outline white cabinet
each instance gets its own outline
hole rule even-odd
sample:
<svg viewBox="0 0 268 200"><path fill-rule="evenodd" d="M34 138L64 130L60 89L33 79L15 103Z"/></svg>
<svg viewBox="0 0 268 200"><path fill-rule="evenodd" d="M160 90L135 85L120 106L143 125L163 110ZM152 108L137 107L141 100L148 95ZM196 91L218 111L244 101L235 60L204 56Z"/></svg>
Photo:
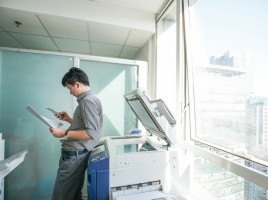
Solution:
<svg viewBox="0 0 268 200"><path fill-rule="evenodd" d="M4 159L4 156L5 142L2 138L2 133L0 133L0 200L4 200L4 177L6 176L13 170L22 162L24 161L25 155L29 152L26 150L22 151L6 159Z"/></svg>

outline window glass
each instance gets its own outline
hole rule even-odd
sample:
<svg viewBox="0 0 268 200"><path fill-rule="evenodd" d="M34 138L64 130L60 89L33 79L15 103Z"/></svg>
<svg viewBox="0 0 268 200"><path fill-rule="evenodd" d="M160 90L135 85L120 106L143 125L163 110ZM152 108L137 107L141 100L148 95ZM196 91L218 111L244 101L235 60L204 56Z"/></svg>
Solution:
<svg viewBox="0 0 268 200"><path fill-rule="evenodd" d="M188 61L189 65L192 69L189 79L193 81L192 99L194 99L194 106L195 110L194 115L191 121L194 128L192 137L211 144L222 147L234 153L248 153L261 160L268 161L268 91L266 87L268 72L267 48L268 44L267 36L268 32L268 1L218 0L219 1L206 0L199 0L197 1L190 1L189 17L190 21L190 31L191 35L187 34L188 53L191 52L191 57Z"/></svg>

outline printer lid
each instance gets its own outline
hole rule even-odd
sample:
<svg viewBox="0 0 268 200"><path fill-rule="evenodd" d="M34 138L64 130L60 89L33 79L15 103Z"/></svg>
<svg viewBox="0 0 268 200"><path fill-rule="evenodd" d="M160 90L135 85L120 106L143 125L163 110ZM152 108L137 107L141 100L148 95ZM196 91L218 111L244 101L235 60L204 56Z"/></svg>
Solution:
<svg viewBox="0 0 268 200"><path fill-rule="evenodd" d="M149 134L152 134L157 136L166 141L167 145L171 146L172 143L165 132L165 124L163 124L163 116L166 123L167 121L172 128L176 123L175 119L165 104L161 99L151 101L146 95L145 92L139 89L137 89L133 91L124 95L126 101L135 114L141 122Z"/></svg>

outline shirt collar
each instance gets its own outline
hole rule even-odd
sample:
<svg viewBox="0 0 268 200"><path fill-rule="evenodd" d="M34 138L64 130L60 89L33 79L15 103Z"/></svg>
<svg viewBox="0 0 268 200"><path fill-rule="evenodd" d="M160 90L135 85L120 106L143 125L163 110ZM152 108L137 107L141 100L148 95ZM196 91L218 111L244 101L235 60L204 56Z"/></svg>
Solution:
<svg viewBox="0 0 268 200"><path fill-rule="evenodd" d="M84 97L86 96L91 93L92 93L91 90L89 90L85 92L78 97L77 100L78 104L82 99L86 98Z"/></svg>

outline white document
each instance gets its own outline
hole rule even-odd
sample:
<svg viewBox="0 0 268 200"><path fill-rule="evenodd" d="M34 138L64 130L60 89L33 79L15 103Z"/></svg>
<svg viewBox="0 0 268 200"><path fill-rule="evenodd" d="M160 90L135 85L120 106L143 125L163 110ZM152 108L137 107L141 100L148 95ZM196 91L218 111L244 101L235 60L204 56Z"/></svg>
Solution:
<svg viewBox="0 0 268 200"><path fill-rule="evenodd" d="M55 121L47 118L41 115L35 111L32 107L33 106L27 105L26 108L28 111L44 123L48 126L54 128L58 128L63 125L62 123L58 122Z"/></svg>

